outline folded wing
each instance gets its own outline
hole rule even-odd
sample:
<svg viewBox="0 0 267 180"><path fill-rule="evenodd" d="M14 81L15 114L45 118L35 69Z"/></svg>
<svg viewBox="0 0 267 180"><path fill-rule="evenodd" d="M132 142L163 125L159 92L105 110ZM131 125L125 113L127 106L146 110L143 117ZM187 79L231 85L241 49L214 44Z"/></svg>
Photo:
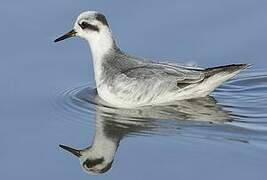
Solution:
<svg viewBox="0 0 267 180"><path fill-rule="evenodd" d="M123 72L127 77L145 81L148 80L148 81L152 79L156 81L160 81L174 83L180 88L182 88L188 85L200 82L204 79L205 76L202 70L203 69L188 66L188 67L184 66L180 66L176 64L158 63L148 63L141 66L136 67L128 69Z"/></svg>

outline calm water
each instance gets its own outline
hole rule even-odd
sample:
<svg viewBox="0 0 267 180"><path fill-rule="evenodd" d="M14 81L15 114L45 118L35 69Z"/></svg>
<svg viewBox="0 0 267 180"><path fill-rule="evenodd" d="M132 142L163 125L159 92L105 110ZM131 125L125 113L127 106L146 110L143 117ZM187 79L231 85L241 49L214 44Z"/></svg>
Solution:
<svg viewBox="0 0 267 180"><path fill-rule="evenodd" d="M92 1L29 1L2 1L0 8L1 32L0 75L1 94L0 115L1 122L0 131L0 179L7 179L164 179L263 179L267 179L267 61L267 20L266 1L231 1L207 0L201 1L185 0L173 2L131 1L102 2ZM79 39L73 39L56 45L52 42L55 37L70 30L77 15L84 10L97 10L105 13L120 47L131 54L161 59L166 59L170 62L183 62L196 63L205 67L233 63L250 63L254 66L217 89L210 97L176 102L169 106L137 109L117 109L104 105L96 94L93 74L92 63L87 44ZM111 167L106 173L96 176L89 175L82 170L78 158L59 148L60 143L79 149L90 149L102 143L108 148L98 153L113 160ZM90 156L91 152L85 151Z"/></svg>

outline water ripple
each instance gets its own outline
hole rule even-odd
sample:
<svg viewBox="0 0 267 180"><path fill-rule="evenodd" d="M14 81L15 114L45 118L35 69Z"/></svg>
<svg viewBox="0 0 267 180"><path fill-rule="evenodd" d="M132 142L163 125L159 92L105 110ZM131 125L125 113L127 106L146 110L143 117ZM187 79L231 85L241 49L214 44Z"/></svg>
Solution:
<svg viewBox="0 0 267 180"><path fill-rule="evenodd" d="M208 137L211 139L221 138L243 142L253 139L255 140L255 136L266 141L267 123L267 74L263 71L249 71L234 79L218 89L212 94L214 97L208 97L174 102L172 105L163 106L145 107L133 109L120 109L107 106L98 96L96 90L87 85L77 87L60 92L57 96L56 104L57 108L61 115L74 122L93 125L95 121L97 126L101 126L104 121L106 126L114 126L120 131L126 131L127 136L144 135L150 135L154 134L163 135L177 134L185 136L198 137ZM251 134L255 135L252 139Z"/></svg>
<svg viewBox="0 0 267 180"><path fill-rule="evenodd" d="M267 119L267 74L265 70L260 71L254 70L247 73L243 73L242 76L236 78L232 80L225 85L219 88L213 93L217 99L220 99L220 103L224 106L229 110L235 112L235 115L239 117L244 122L252 124L255 123L259 124L262 123L261 129L263 128L267 129L266 125Z"/></svg>

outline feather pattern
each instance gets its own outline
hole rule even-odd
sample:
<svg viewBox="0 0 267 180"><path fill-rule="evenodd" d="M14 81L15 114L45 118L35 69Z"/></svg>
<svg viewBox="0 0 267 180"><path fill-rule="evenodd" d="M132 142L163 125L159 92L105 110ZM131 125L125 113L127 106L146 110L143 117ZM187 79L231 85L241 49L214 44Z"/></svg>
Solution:
<svg viewBox="0 0 267 180"><path fill-rule="evenodd" d="M68 33L55 40L57 42L73 36L78 36L84 38L89 43L92 55L94 67L95 79L99 96L108 103L114 106L129 108L140 106L164 104L177 100L189 99L194 98L203 97L207 95L224 82L233 77L249 65L243 64L235 64L205 69L197 67L170 63L163 63L156 61L151 61L141 58L131 56L121 51L116 44L107 21L103 14L93 11L88 11L80 14L74 25L74 29Z"/></svg>
<svg viewBox="0 0 267 180"><path fill-rule="evenodd" d="M134 57L126 54L116 48L115 48L103 57L103 67L101 83L98 85L100 91L107 92L103 94L107 101L117 102L119 106L137 106L158 104L180 99L187 99L196 96L202 97L206 95L216 87L211 86L205 86L201 87L206 91L198 91L203 93L201 94L195 91L197 86L206 82L210 77L211 69L207 69L170 63L162 63ZM241 69L241 67L237 67L234 72L231 64L230 67L218 68L216 75L226 73L226 75L233 73L231 77L235 75L235 72ZM224 78L226 76L218 77L214 81Z"/></svg>

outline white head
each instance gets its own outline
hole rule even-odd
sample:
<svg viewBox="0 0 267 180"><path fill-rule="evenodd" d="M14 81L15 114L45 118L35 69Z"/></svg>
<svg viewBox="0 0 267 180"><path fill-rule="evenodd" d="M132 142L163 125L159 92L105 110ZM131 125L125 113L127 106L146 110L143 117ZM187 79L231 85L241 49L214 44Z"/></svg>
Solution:
<svg viewBox="0 0 267 180"><path fill-rule="evenodd" d="M68 38L77 36L87 40L89 43L91 47L93 54L98 53L97 50L101 49L101 53L115 45L108 23L104 15L98 12L92 11L87 11L80 14L75 22L73 30L72 30L64 35L56 39L55 42L61 41Z"/></svg>
<svg viewBox="0 0 267 180"><path fill-rule="evenodd" d="M60 147L78 157L80 161L80 164L82 168L85 172L90 174L93 175L101 174L106 172L111 168L113 161L114 155L111 155L110 157L109 153L103 153L100 151L95 149L91 146L85 149L81 150L75 149L68 146L63 145L59 145Z"/></svg>

